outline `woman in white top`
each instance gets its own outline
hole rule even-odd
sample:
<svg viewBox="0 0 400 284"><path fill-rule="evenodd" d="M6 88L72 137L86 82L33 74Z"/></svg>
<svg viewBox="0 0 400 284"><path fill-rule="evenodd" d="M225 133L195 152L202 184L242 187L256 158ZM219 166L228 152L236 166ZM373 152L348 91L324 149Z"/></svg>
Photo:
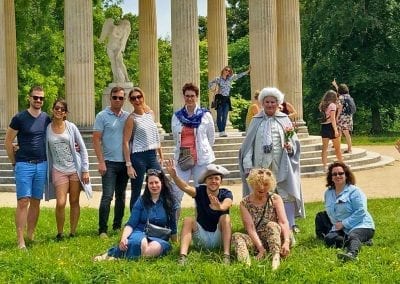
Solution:
<svg viewBox="0 0 400 284"><path fill-rule="evenodd" d="M324 119L321 123L322 150L321 154L323 169L325 173L327 171L328 149L329 140L332 140L335 151L336 157L338 161L343 162L343 160L340 148L340 137L338 128L337 123L337 110L338 106L337 104L338 100L337 93L332 90L328 90L324 95L319 105L319 109L322 114L324 114Z"/></svg>
<svg viewBox="0 0 400 284"><path fill-rule="evenodd" d="M160 139L157 126L154 120L153 113L145 103L144 92L139 88L135 86L130 92L128 97L134 109L125 122L123 138L123 150L127 168L127 173L131 180L131 190L130 211L131 211L137 199L139 198L144 179L145 174L148 169L154 169L161 170L161 166L163 158L161 147ZM159 160L157 160L157 151L159 155Z"/></svg>
<svg viewBox="0 0 400 284"><path fill-rule="evenodd" d="M212 148L215 141L215 131L213 119L208 109L202 108L197 104L199 95L199 88L192 83L186 83L182 89L185 105L173 114L171 124L172 132L176 146L174 153L177 175L187 183L192 176L196 188L199 185L198 180L204 169L216 159ZM194 167L187 169L182 169L179 165L179 155L182 147L188 149L194 160ZM179 207L184 193L174 185L173 192L177 199Z"/></svg>
<svg viewBox="0 0 400 284"><path fill-rule="evenodd" d="M47 129L46 136L46 150L48 161L48 182L45 192L45 200L56 198L56 213L57 233L56 240L60 241L64 238L65 208L68 194L69 192L70 214L70 237L76 236L76 231L80 214L80 209L79 200L82 187L89 198L92 193L90 184L88 153L85 144L79 131L76 125L66 120L68 109L66 101L62 99L57 99L53 105L53 118Z"/></svg>

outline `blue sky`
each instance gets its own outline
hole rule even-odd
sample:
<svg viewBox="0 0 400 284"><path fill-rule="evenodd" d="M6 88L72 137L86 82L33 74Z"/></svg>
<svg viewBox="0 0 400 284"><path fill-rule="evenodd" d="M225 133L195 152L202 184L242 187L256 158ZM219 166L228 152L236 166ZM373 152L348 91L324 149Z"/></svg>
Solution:
<svg viewBox="0 0 400 284"><path fill-rule="evenodd" d="M159 37L166 37L170 38L171 34L171 0L156 0L157 26L157 32ZM125 0L121 6L125 14L126 13L130 12L133 14L138 15L138 0ZM198 4L197 3L197 8L199 15L205 16L207 13L207 0L197 0Z"/></svg>

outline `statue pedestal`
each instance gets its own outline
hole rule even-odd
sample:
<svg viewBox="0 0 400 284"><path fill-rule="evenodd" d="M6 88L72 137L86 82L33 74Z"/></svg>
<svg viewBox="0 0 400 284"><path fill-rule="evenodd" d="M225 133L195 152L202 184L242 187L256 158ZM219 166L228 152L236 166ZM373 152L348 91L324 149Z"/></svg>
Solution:
<svg viewBox="0 0 400 284"><path fill-rule="evenodd" d="M128 95L131 90L134 86L132 82L127 82L123 83L111 83L104 89L102 99L102 109L106 108L105 107L110 105L109 101L110 99L110 93L113 87L120 87L124 88L125 95L125 99L123 107L123 110L128 111L130 114L133 110L133 108L130 102L129 103Z"/></svg>

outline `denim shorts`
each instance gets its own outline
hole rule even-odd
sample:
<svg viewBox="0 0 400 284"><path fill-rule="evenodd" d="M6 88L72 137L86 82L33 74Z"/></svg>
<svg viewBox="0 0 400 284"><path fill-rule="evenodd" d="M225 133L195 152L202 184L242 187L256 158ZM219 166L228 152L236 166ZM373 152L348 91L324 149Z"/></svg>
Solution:
<svg viewBox="0 0 400 284"><path fill-rule="evenodd" d="M47 178L47 169L48 165L47 161L44 161L37 163L21 162L17 162L14 169L15 175L15 182L16 186L17 200L27 197L29 198L42 199L43 195L44 188Z"/></svg>
<svg viewBox="0 0 400 284"><path fill-rule="evenodd" d="M215 232L211 232L207 231L198 223L197 222L198 229L197 231L193 233L193 241L194 245L200 247L198 248L211 249L218 248L222 245L221 237L222 239L221 232L217 226L217 228Z"/></svg>

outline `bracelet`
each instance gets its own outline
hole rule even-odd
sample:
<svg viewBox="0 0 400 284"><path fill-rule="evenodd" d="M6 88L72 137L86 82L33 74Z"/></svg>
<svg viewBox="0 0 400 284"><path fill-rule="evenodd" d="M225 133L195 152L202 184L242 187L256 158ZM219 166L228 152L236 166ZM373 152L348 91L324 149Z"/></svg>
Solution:
<svg viewBox="0 0 400 284"><path fill-rule="evenodd" d="M126 166L129 167L133 166L132 165L132 163L130 162L126 162Z"/></svg>
<svg viewBox="0 0 400 284"><path fill-rule="evenodd" d="M287 238L283 241L288 242L290 242L290 240L291 239Z"/></svg>

